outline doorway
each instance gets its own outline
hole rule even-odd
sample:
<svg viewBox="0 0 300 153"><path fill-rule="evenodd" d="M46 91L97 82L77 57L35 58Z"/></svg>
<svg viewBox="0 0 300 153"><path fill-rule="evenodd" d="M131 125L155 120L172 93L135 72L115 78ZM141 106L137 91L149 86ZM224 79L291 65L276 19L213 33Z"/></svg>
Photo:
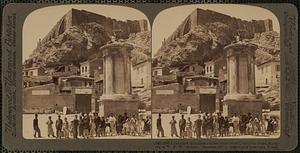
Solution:
<svg viewBox="0 0 300 153"><path fill-rule="evenodd" d="M87 113L91 112L91 94L76 94L75 97L75 110L78 112Z"/></svg>
<svg viewBox="0 0 300 153"><path fill-rule="evenodd" d="M201 112L203 112L212 113L216 111L216 95L214 94L200 94L200 108Z"/></svg>

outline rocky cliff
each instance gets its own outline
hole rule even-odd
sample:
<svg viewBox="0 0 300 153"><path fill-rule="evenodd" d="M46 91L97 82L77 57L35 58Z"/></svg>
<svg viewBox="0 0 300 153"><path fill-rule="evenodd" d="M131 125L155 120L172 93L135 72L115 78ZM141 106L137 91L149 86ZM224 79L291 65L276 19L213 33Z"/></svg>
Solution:
<svg viewBox="0 0 300 153"><path fill-rule="evenodd" d="M150 31L143 31L145 32L135 33L130 35L128 39L124 40L128 43L132 44L134 48L132 51L132 64L134 65L138 63L142 62L146 60L150 60L151 56L151 52L150 48L151 44L151 35Z"/></svg>
<svg viewBox="0 0 300 153"><path fill-rule="evenodd" d="M150 58L150 33L147 28L147 20L134 20L120 21L97 14L82 10L72 9L57 22L57 23L43 39L39 42L37 47L26 61L23 63L25 67L30 67L39 65L47 69L63 65L71 64L76 65L86 60L90 57L96 55L100 56L103 54L97 50L105 44L110 42L112 38L119 40L131 42L135 46L133 55L139 57L134 59L142 60L149 56Z"/></svg>
<svg viewBox="0 0 300 153"><path fill-rule="evenodd" d="M240 40L247 40L258 45L259 49L257 55L259 60L279 55L279 34L272 30L272 21L268 20L258 20L246 21L228 16L220 13L208 10L197 9L191 14L190 14L168 39L163 44L154 57L154 61L155 65L168 66L173 66L182 65L190 63L199 63L201 64L212 59L220 53L224 52L223 48L236 40L237 35ZM212 18L209 16L215 16Z"/></svg>
<svg viewBox="0 0 300 153"><path fill-rule="evenodd" d="M52 39L40 45L34 50L29 59L24 62L25 66L30 67L34 64L39 65L46 68L59 66L60 65L70 64L79 65L80 62L87 60L88 56L92 54L96 53L98 48L103 45L110 41L110 37L101 24L94 23L90 23L82 24L79 26L73 26L67 29L63 33Z"/></svg>
<svg viewBox="0 0 300 153"><path fill-rule="evenodd" d="M167 42L169 42L181 37L187 33L196 26L201 25L206 25L212 29L212 30L217 27L219 27L215 24L220 23L227 25L233 35L238 35L243 39L248 39L253 38L254 34L256 33L260 33L273 30L272 20L268 19L264 20L253 20L249 21L243 20L233 17L217 12L211 10L207 10L199 9L200 8L196 9L189 15L186 18L166 41ZM219 29L214 29L217 30Z"/></svg>
<svg viewBox="0 0 300 153"><path fill-rule="evenodd" d="M63 33L58 36L54 39L52 39L39 46L34 50L29 59L25 61L24 66L26 67L30 67L34 65L39 65L45 68L51 68L59 66L71 64L76 65L86 60L91 57L97 56L101 56L103 54L99 50L100 47L107 43L111 41L111 35L108 34L101 24L94 23L89 23L83 24L79 26L73 26L69 28ZM134 46L132 59L134 63L148 59L151 57L150 46L150 31L145 31L139 33L131 34L128 39L122 40L130 43Z"/></svg>
<svg viewBox="0 0 300 153"><path fill-rule="evenodd" d="M147 21L145 20L133 20L121 21L114 19L98 14L84 10L71 9L71 10L64 15L50 31L46 36L42 39L41 44L47 43L49 40L54 39L58 36L63 33L68 29L73 26L78 26L82 24L94 22L99 24L103 26L106 31L109 35L113 35L119 38L126 39L128 38L129 34L134 33L142 32L144 31L148 31Z"/></svg>

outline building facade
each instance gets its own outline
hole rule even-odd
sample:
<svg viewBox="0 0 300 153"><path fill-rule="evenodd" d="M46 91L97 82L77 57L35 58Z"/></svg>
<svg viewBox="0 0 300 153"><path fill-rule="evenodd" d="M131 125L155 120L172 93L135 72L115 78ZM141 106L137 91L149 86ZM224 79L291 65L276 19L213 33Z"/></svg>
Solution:
<svg viewBox="0 0 300 153"><path fill-rule="evenodd" d="M45 75L44 71L45 72L44 68L40 67L31 67L29 68L23 68L22 72L23 74L23 76L40 76Z"/></svg>
<svg viewBox="0 0 300 153"><path fill-rule="evenodd" d="M166 67L162 67L158 66L159 67L152 67L152 76L158 76L169 75L170 73L170 69Z"/></svg>
<svg viewBox="0 0 300 153"><path fill-rule="evenodd" d="M69 113L76 113L82 112L87 113L91 111L91 104L93 84L93 79L79 76L70 76L68 77L61 77L58 79L58 83L51 83L32 87L24 88L23 91L23 109L24 113L52 113L56 111L62 111L65 106Z"/></svg>
<svg viewBox="0 0 300 153"><path fill-rule="evenodd" d="M98 70L102 70L103 66L103 60L99 58L93 58L95 59L88 60L84 62L80 63L80 75L86 77L94 77L95 71Z"/></svg>
<svg viewBox="0 0 300 153"><path fill-rule="evenodd" d="M78 75L79 73L79 67L72 64L68 64L70 65L64 65L53 68L48 69L46 70L46 74L52 76L63 76Z"/></svg>
<svg viewBox="0 0 300 153"><path fill-rule="evenodd" d="M196 75L194 76L187 76L183 78L183 83L172 83L164 85L156 86L152 88L152 107L155 113L158 112L167 113L171 113L178 112L180 108L180 110L186 111L188 107L191 107L192 113L207 112L211 113L216 111L218 107L217 108L218 103L217 102L218 98L217 93L217 89L218 79L216 78L207 77L200 75Z"/></svg>
<svg viewBox="0 0 300 153"><path fill-rule="evenodd" d="M211 77L215 77L214 62L215 61L209 61L204 63L205 65L205 76Z"/></svg>
<svg viewBox="0 0 300 153"><path fill-rule="evenodd" d="M270 86L279 86L280 84L280 60L277 58L272 58L262 63L258 64L257 63L256 70L256 75L255 73L256 79L256 85L257 87Z"/></svg>
<svg viewBox="0 0 300 153"><path fill-rule="evenodd" d="M132 66L131 76L132 82L132 87L135 88L141 88L150 89L151 85L151 61L149 60L145 60L143 61L142 61L133 65Z"/></svg>

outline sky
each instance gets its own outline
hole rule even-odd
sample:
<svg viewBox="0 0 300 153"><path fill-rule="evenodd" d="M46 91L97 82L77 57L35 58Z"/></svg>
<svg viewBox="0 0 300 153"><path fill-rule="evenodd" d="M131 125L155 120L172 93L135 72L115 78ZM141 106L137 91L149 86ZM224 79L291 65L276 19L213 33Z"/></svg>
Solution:
<svg viewBox="0 0 300 153"><path fill-rule="evenodd" d="M119 20L125 21L126 20L137 20L144 19L148 20L144 14L138 10L129 7L109 5L94 5L96 4L91 5L85 4L87 5L63 5L46 7L36 10L29 14L25 20L23 27L23 54L22 59L23 63L29 56L36 47L39 39L43 39L59 20L72 8L89 11ZM148 21L148 26L150 30L150 25Z"/></svg>
<svg viewBox="0 0 300 153"><path fill-rule="evenodd" d="M170 8L160 12L156 17L153 23L152 30L152 55L156 55L155 54L161 46L163 40L168 38L177 28L184 20L187 16L193 12L196 8L200 8L205 10L207 9L215 11L224 14L234 17L249 21L253 19L254 20L271 19L273 22L273 30L279 32L280 28L279 27L279 23L276 16L270 11L260 7L246 5L232 4L198 4L194 5L189 5L181 6Z"/></svg>

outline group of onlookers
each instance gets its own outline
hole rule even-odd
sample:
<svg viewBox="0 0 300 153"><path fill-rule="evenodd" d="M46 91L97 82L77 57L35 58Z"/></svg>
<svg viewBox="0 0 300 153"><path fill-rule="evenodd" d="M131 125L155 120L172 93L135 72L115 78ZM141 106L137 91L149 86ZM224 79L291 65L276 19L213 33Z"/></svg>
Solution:
<svg viewBox="0 0 300 153"><path fill-rule="evenodd" d="M65 138L84 138L99 137L114 136L125 135L136 136L149 135L151 132L151 119L149 115L144 118L141 116L137 116L133 115L129 116L125 113L122 115L115 116L114 114L111 114L106 117L100 117L97 113L91 114L82 113L78 115L76 114L73 119L69 122L68 118L64 117L62 120L60 115L57 116L57 120L54 122L50 116L48 117L48 121L46 122L47 126L47 133L48 137ZM33 120L34 136L35 138L37 133L39 138L41 136L41 132L39 127L38 118L38 114L35 114L35 119ZM56 134L54 134L53 125L54 125L56 130Z"/></svg>
<svg viewBox="0 0 300 153"><path fill-rule="evenodd" d="M197 119L192 122L189 116L187 120L183 114L177 123L177 121L174 115L169 122L170 125L171 137L175 136L181 138L203 138L201 137L208 138L216 137L235 136L248 135L263 136L267 136L276 133L278 130L278 120L273 117L268 118L264 117L254 116L250 113L244 115L238 116L235 114L231 117L225 117L220 113L204 113L198 115ZM157 137L164 137L164 128L162 123L167 121L162 121L161 114L158 114L157 125ZM177 130L177 126L179 129L179 136Z"/></svg>

